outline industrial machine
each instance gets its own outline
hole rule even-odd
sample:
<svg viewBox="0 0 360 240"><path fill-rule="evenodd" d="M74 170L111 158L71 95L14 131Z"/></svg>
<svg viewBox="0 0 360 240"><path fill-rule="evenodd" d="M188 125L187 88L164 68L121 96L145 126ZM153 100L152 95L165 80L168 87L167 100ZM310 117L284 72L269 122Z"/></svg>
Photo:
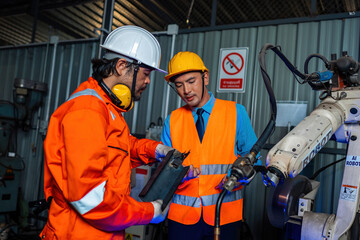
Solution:
<svg viewBox="0 0 360 240"><path fill-rule="evenodd" d="M0 100L0 225L2 226L0 229L0 233L8 231L11 225L6 217L8 213L13 212L17 210L18 196L21 172L26 168L22 157L17 154L17 135L18 130L29 131L31 128L32 119L35 112L41 105L47 90L47 84L20 78L16 78L14 82L13 98L13 102L5 100Z"/></svg>
<svg viewBox="0 0 360 240"><path fill-rule="evenodd" d="M13 102L5 100L0 100L0 124L1 122L0 131L0 156L4 156L10 154L10 158L16 151L16 133L19 128L25 131L30 130L33 117L33 115L40 106L47 91L47 84L21 78L16 78L14 82L13 98Z"/></svg>
<svg viewBox="0 0 360 240"><path fill-rule="evenodd" d="M275 98L271 90L268 90L272 107L272 115L269 124L249 154L236 160L231 169L230 175L224 185L224 190L218 200L219 210L221 205L221 199L227 191L231 191L238 181L245 184L250 182L257 172L261 172L265 185L273 188L273 196L267 209L270 222L277 227L282 227L295 221L299 228L293 228L293 239L311 240L322 239L336 240L341 239L359 239L359 223L353 219L358 218L359 208L360 169L360 80L359 76L360 64L344 52L340 58L336 59L336 55L332 55L331 62L319 54L311 54L306 60L304 66L304 74L297 70L282 53L279 48L267 43L260 52L259 59L263 78L267 87L270 82L265 66L265 54L268 49L272 50L283 60L286 65L294 74L302 79L301 84L308 83L313 90L321 90L320 98L321 102L312 113L302 121L270 150L266 158L267 167L254 165L258 151L274 129L274 116L276 112ZM319 183L299 174L330 139L348 144L347 153L343 177L336 215L312 212L312 206ZM308 64L313 57L322 60L327 70L322 72L308 73Z"/></svg>

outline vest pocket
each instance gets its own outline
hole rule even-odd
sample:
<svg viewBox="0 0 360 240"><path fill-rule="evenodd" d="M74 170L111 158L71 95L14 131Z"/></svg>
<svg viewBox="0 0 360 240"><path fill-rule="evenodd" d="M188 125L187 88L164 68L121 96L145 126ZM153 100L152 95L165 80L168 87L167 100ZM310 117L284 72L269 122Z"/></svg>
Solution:
<svg viewBox="0 0 360 240"><path fill-rule="evenodd" d="M120 169L126 169L126 171L131 169L130 164L130 158L128 157L130 154L128 150L128 146L124 143L123 143L116 141L111 141L113 142L108 142L108 157L107 166L111 168L114 174L118 174ZM128 174L130 178L130 173L128 173ZM127 159L129 160L127 162L126 158Z"/></svg>
<svg viewBox="0 0 360 240"><path fill-rule="evenodd" d="M108 145L109 148L111 148L119 150L124 152L124 154L125 152L127 156L128 155L128 151L122 148L114 146Z"/></svg>
<svg viewBox="0 0 360 240"><path fill-rule="evenodd" d="M124 144L110 144L112 143L108 144L108 163L117 162L122 162L124 158L126 158L129 154L127 146Z"/></svg>

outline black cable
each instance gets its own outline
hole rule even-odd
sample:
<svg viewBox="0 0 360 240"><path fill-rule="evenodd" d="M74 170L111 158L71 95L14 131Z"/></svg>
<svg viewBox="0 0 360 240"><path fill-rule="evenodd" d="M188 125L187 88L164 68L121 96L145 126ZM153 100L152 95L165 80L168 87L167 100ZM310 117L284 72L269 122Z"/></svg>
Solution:
<svg viewBox="0 0 360 240"><path fill-rule="evenodd" d="M328 68L330 67L330 64L328 60L323 55L317 54L312 54L310 55L306 58L306 59L304 63L304 73L307 74L308 74L308 64L311 59L315 57L320 59L325 63L325 67Z"/></svg>
<svg viewBox="0 0 360 240"><path fill-rule="evenodd" d="M292 64L291 63L280 50L279 47L272 46L271 50L273 50L283 61L290 71L297 75L298 76L303 79L306 79L307 75L302 73L299 71L298 71L296 67Z"/></svg>
<svg viewBox="0 0 360 240"><path fill-rule="evenodd" d="M271 86L271 81L269 75L267 74L265 62L265 55L267 50L270 49L274 50L276 47L270 44L265 44L262 48L259 54L258 60L259 60L261 72L266 87L267 93L268 91L271 107L271 114L270 119L266 127L257 141L252 148L250 152L255 156L258 154L267 140L274 131L275 129L275 124L277 112L277 109L275 96Z"/></svg>
<svg viewBox="0 0 360 240"><path fill-rule="evenodd" d="M345 157L344 157L340 159L325 166L319 169L314 173L310 179L313 180L323 171L329 167L338 163L345 160L347 158Z"/></svg>
<svg viewBox="0 0 360 240"><path fill-rule="evenodd" d="M221 193L220 194L220 195L217 200L216 206L215 221L215 227L220 227L220 214L221 204L227 192L226 188L225 190L224 188Z"/></svg>

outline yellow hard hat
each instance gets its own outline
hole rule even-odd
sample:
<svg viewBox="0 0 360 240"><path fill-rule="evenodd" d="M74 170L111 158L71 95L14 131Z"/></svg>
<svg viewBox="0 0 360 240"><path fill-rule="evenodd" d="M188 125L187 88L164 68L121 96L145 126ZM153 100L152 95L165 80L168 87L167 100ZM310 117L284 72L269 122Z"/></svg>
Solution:
<svg viewBox="0 0 360 240"><path fill-rule="evenodd" d="M168 72L169 74L165 76L165 79L168 83L170 80L170 78L179 74L192 71L200 71L204 72L209 70L205 67L205 66L201 58L195 53L187 51L183 52L180 52L175 55L170 61L168 65Z"/></svg>

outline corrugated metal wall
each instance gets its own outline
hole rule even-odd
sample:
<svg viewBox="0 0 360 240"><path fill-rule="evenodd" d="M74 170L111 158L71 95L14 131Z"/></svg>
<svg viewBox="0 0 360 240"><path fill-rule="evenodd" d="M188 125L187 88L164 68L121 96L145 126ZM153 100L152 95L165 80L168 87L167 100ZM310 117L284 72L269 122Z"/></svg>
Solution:
<svg viewBox="0 0 360 240"><path fill-rule="evenodd" d="M267 93L260 73L257 59L259 51L264 43L270 43L281 46L283 52L293 64L303 71L303 64L307 56L314 53L319 53L330 59L330 54L335 53L339 56L344 49L358 61L359 50L360 18L304 23L279 25L194 33L177 35L175 40L174 53L187 50L197 52L203 59L210 72L210 81L209 88L217 98L232 100L245 105L257 135L261 134L270 117L270 106ZM69 95L75 88L91 74L91 68L90 59L97 56L98 51L97 40L74 42L60 42L56 44L33 45L18 47L0 48L0 73L2 77L0 92L0 99L12 100L13 80L18 77L49 83L49 91L45 103L34 120L32 129L28 132L19 131L18 144L18 154L22 156L26 165L26 170L22 173L21 186L25 200L32 201L42 196L42 182L41 175L43 160L42 143L43 135L37 132L47 121L50 115ZM159 118L164 118L166 114L177 108L181 103L179 99L165 83L163 74L155 72L151 77L152 82L132 111L124 115L132 132L144 135L151 122L158 123ZM216 93L220 48L249 47L249 53L245 93L236 94ZM291 73L273 52L269 51L267 58L267 66L277 100L308 101L308 114L319 104L318 93L311 90L310 86L298 84ZM246 188L245 209L245 216L251 228L256 239L264 239L266 232L265 201L267 194L260 176L256 176L253 182ZM317 198L316 211L323 212L335 212L336 208L342 175L343 164L338 164L321 173L318 178L322 183ZM161 68L167 69L167 63L171 57L172 41L171 36L159 35L158 37L162 50ZM319 154L306 170L311 173L317 169L341 157L327 154ZM277 128L269 143L275 143L287 133L287 128ZM314 61L309 70L325 70L321 64ZM328 143L326 147L345 148L342 144ZM265 164L266 150L262 150L262 163ZM170 93L168 107L164 103Z"/></svg>

